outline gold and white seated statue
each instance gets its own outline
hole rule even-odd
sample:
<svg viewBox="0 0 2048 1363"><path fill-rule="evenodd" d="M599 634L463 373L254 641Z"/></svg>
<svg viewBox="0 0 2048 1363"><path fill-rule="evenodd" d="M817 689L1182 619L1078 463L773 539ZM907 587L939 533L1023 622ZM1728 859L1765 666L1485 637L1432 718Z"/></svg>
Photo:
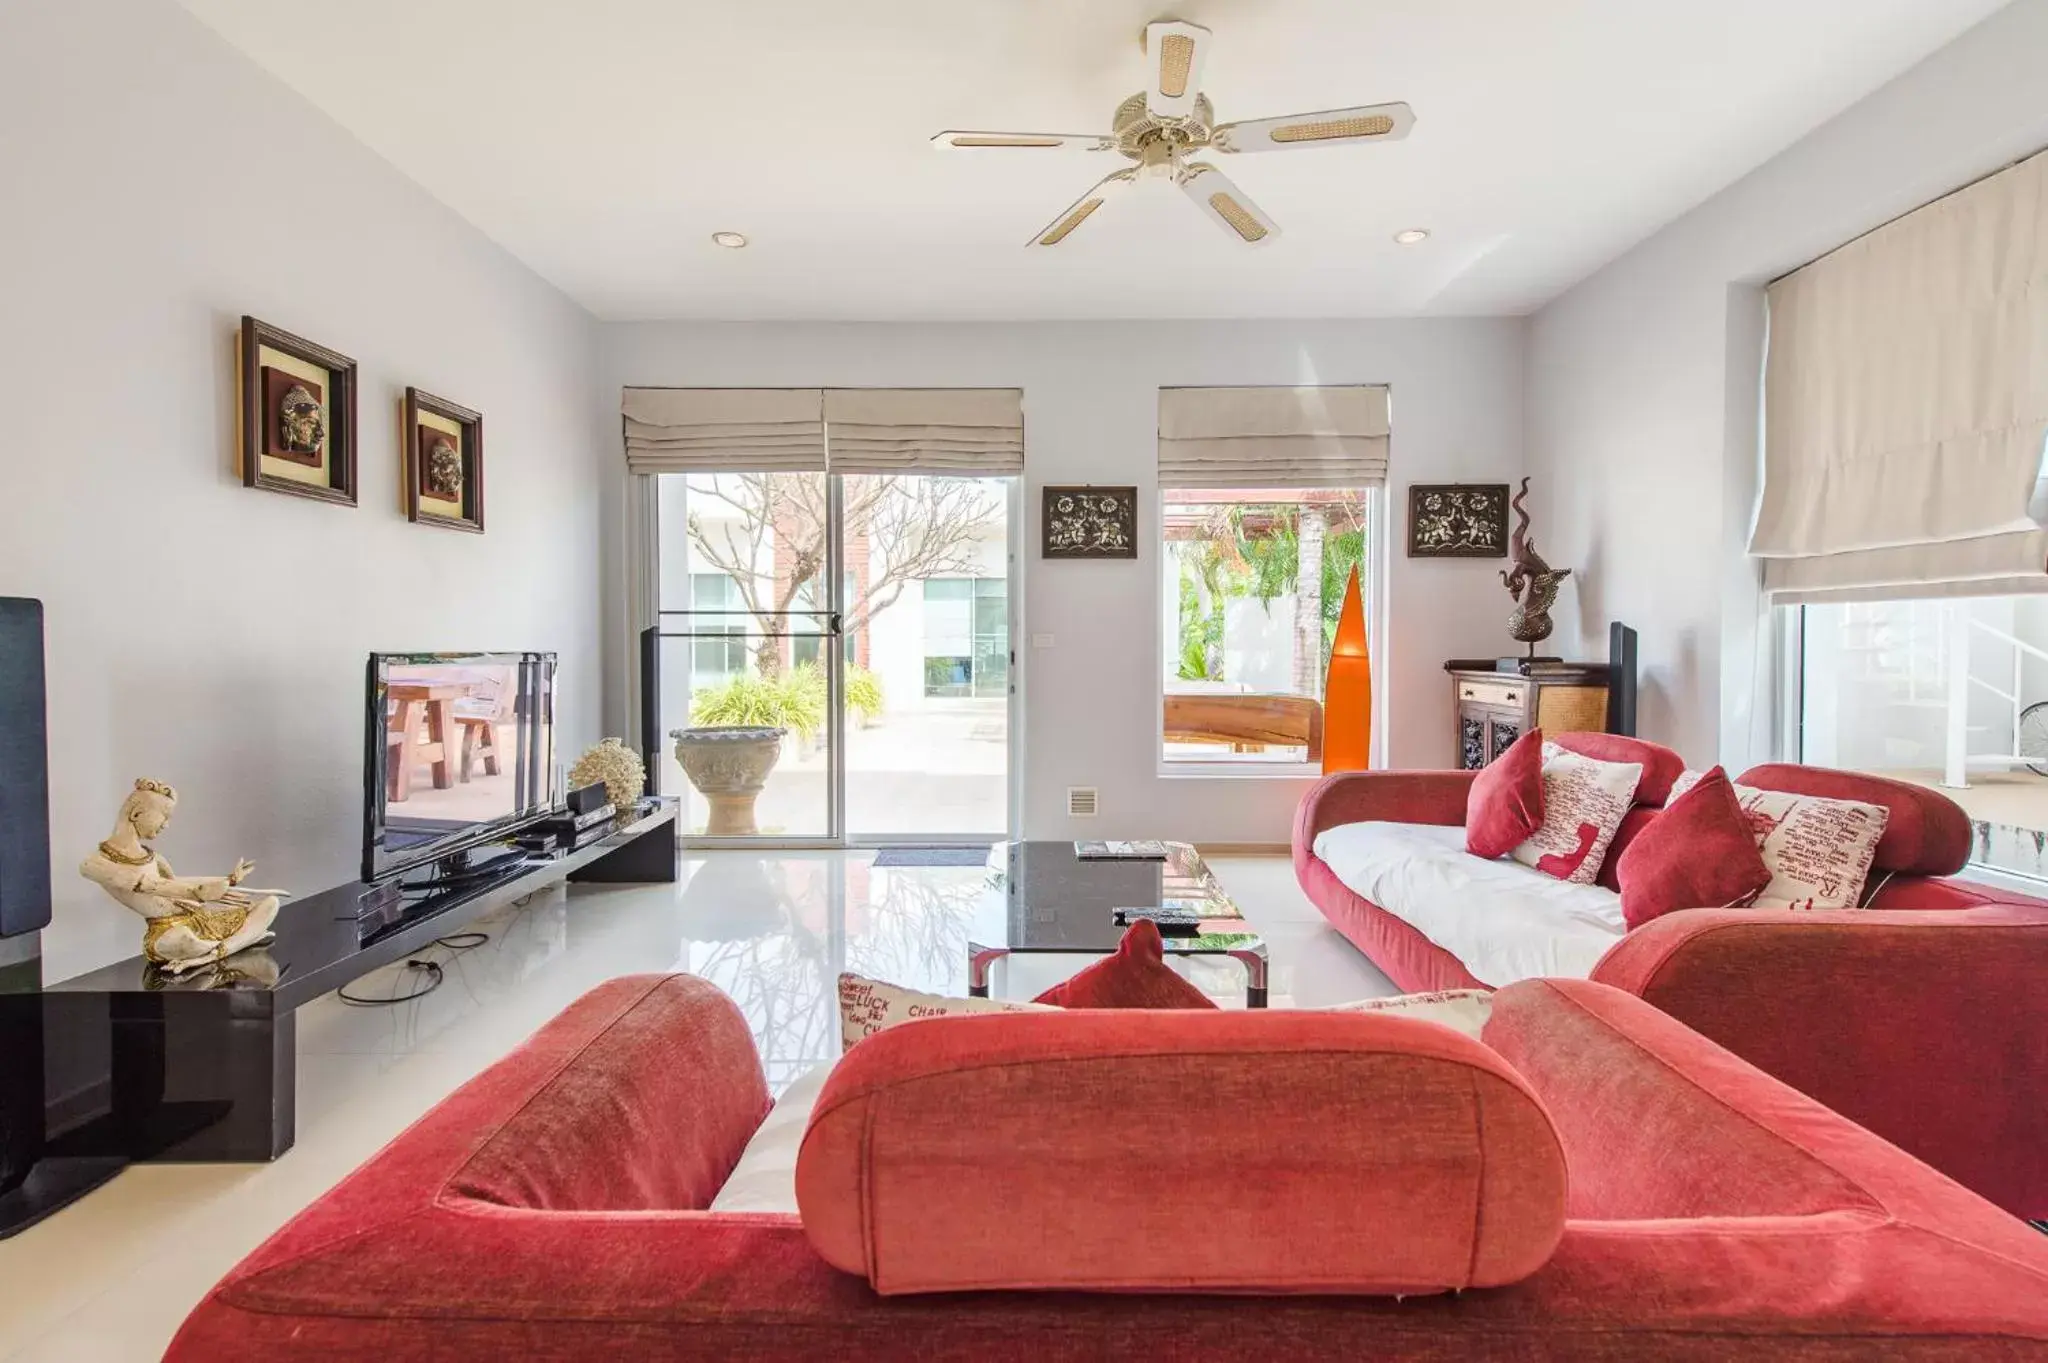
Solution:
<svg viewBox="0 0 2048 1363"><path fill-rule="evenodd" d="M80 866L81 874L104 888L118 902L146 919L142 952L151 963L174 975L222 960L246 948L268 941L283 891L240 889L254 864L241 859L226 877L180 877L144 841L161 835L176 808L177 796L172 787L156 780L139 779L121 805L115 829Z"/></svg>

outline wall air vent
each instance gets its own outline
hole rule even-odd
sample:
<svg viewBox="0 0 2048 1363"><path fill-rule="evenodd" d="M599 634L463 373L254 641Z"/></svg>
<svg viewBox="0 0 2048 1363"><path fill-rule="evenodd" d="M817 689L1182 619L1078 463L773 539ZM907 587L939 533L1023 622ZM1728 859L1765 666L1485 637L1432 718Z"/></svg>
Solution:
<svg viewBox="0 0 2048 1363"><path fill-rule="evenodd" d="M1067 791L1067 812L1070 817L1092 817L1097 815L1099 809L1097 789L1092 787L1069 787Z"/></svg>

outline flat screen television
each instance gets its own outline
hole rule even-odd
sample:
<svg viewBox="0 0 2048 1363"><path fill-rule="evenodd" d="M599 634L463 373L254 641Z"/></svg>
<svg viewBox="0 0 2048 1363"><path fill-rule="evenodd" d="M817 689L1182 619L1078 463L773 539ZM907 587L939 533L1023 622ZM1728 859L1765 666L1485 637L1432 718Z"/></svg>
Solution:
<svg viewBox="0 0 2048 1363"><path fill-rule="evenodd" d="M454 857L480 845L501 840L559 807L554 775L553 726L556 654L531 652L372 654L368 662L362 879L373 882Z"/></svg>

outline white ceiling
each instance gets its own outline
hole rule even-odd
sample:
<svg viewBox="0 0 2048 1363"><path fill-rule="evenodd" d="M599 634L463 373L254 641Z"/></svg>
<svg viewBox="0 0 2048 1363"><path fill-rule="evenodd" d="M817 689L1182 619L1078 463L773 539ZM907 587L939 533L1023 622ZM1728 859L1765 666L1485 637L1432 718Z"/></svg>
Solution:
<svg viewBox="0 0 2048 1363"><path fill-rule="evenodd" d="M1020 318L1382 316L1521 313L1535 308L1999 7L2002 0L1182 0L214 0L182 3L549 280L604 318ZM1162 183L1098 216L1057 251L1022 245L1121 157L1088 153L938 153L926 140L943 127L1106 133L1114 104L1144 85L1141 26L1165 13L1207 24L1217 34L1203 84L1224 121L1404 98L1419 118L1407 142L1227 157L1224 168L1285 230L1257 251L1235 244ZM754 244L733 252L708 241L714 229L743 230ZM1427 244L1400 248L1390 236L1411 225L1434 231Z"/></svg>

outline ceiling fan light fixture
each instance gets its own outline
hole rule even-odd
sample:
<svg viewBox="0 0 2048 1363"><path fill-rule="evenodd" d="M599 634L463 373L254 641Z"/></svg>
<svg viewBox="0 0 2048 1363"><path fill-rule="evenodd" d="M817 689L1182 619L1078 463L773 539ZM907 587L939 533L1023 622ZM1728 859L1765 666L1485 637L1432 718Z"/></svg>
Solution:
<svg viewBox="0 0 2048 1363"><path fill-rule="evenodd" d="M718 246L729 249L740 249L748 246L748 239L743 233L728 230L711 233L711 240Z"/></svg>
<svg viewBox="0 0 2048 1363"><path fill-rule="evenodd" d="M1204 152L1224 154L1397 141L1407 137L1416 119L1410 106L1401 101L1318 110L1231 123L1217 123L1213 103L1201 87L1213 32L1202 25L1166 16L1145 24L1140 41L1149 66L1147 88L1121 101L1112 113L1108 135L949 129L934 134L930 144L945 150L1066 149L1113 153L1131 164L1106 175L1026 243L1045 248L1062 244L1122 189L1129 190L1140 178L1170 181L1207 217L1239 244L1263 246L1282 235L1280 225L1210 162L1190 158ZM1430 235L1424 228L1396 232L1396 241L1412 245Z"/></svg>

